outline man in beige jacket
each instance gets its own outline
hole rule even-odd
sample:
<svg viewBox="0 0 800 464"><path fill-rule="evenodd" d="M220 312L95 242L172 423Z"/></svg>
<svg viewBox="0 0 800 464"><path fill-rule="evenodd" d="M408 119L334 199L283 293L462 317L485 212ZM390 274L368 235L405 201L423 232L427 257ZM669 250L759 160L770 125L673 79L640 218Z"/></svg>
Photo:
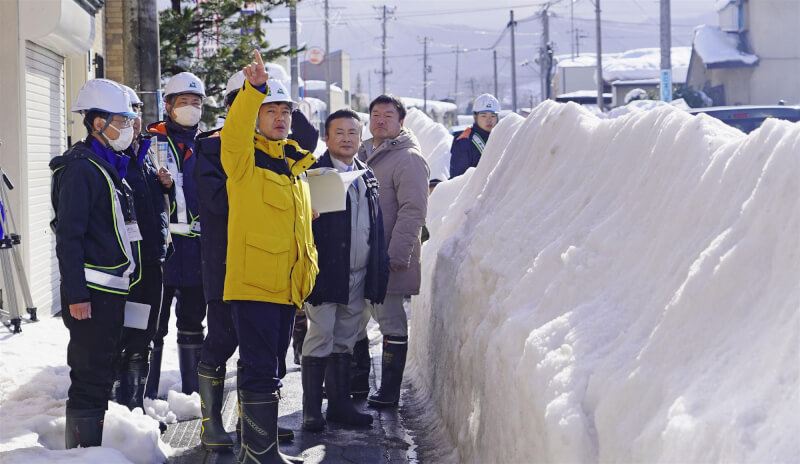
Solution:
<svg viewBox="0 0 800 464"><path fill-rule="evenodd" d="M384 304L373 306L372 315L379 324L384 340L383 348L381 385L377 393L368 398L369 405L377 408L398 405L401 383L406 360L408 337L408 326L403 304L403 296L419 294L421 275L420 250L420 234L426 218L430 169L421 154L420 145L412 133L403 126L406 111L404 105L393 95L381 95L370 103L370 130L374 138L364 141L359 151L359 159L366 161L379 181L379 201L383 214L384 232L389 253L390 273L387 293Z"/></svg>

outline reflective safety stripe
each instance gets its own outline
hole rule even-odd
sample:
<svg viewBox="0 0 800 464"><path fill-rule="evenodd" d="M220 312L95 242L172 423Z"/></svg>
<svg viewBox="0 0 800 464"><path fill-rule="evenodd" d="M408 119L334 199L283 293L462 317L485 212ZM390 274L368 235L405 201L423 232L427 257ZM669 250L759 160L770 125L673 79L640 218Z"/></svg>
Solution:
<svg viewBox="0 0 800 464"><path fill-rule="evenodd" d="M478 133L474 133L471 139L472 143L476 146L481 154L484 150L485 146L485 143Z"/></svg>
<svg viewBox="0 0 800 464"><path fill-rule="evenodd" d="M122 290L128 290L130 283L130 279L129 274L124 275L119 277L114 275L105 273L94 269L84 268L86 281L92 283L106 287Z"/></svg>
<svg viewBox="0 0 800 464"><path fill-rule="evenodd" d="M189 222L187 212L185 196L183 190L183 174L180 170L180 162L179 155L170 137L168 135L167 139L171 148L170 152L164 157L166 161L166 167L171 173L176 186L175 204L177 212L177 219L179 224L186 224Z"/></svg>
<svg viewBox="0 0 800 464"><path fill-rule="evenodd" d="M190 224L169 223L169 228L170 232L179 234L184 235L193 235Z"/></svg>
<svg viewBox="0 0 800 464"><path fill-rule="evenodd" d="M134 269L135 265L128 235L120 202L115 189L113 182L105 169L93 160L89 159L100 171L107 181L113 205L113 213L117 237L127 260L128 265L120 277L113 274L90 268L85 268L85 277L88 283L93 283L111 288L128 291L130 283L130 276Z"/></svg>

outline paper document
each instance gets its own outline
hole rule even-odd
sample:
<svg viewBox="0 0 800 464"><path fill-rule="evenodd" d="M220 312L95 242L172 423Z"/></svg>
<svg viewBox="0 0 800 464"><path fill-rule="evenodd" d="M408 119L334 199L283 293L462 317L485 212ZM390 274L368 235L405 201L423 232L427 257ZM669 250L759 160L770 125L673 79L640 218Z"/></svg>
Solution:
<svg viewBox="0 0 800 464"><path fill-rule="evenodd" d="M351 183L356 180L364 174L367 170L361 170L345 172L339 172L335 169L331 168L318 168L306 171L310 189L312 208L319 213L342 211L346 210L346 200L347 190Z"/></svg>
<svg viewBox="0 0 800 464"><path fill-rule="evenodd" d="M151 306L146 304L128 301L125 303L124 318L124 327L146 330L147 328Z"/></svg>

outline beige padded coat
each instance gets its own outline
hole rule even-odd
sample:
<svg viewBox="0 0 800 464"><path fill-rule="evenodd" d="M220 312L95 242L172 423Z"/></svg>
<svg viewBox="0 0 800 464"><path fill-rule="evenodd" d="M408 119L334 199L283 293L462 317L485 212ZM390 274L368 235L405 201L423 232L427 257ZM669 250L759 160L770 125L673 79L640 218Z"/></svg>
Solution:
<svg viewBox="0 0 800 464"><path fill-rule="evenodd" d="M419 293L421 274L420 252L421 246L420 237L427 213L428 188L430 172L426 160L422 157L419 142L409 129L402 128L400 133L395 139L387 139L368 154L366 147L373 147L373 139L365 140L359 150L359 159L366 162L372 169L379 182L379 201L383 216L384 230L390 260L390 264L406 266L403 270L390 272L387 294L414 295Z"/></svg>

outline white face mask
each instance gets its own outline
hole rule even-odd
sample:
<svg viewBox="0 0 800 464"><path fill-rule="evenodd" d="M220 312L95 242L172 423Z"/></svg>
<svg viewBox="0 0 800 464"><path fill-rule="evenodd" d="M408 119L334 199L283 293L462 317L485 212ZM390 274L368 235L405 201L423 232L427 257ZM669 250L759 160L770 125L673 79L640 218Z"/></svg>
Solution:
<svg viewBox="0 0 800 464"><path fill-rule="evenodd" d="M128 148L132 144L134 132L133 127L127 127L120 130L113 126L114 125L109 124L108 127L112 128L119 133L119 137L115 140L108 139L109 145L114 151L121 152Z"/></svg>
<svg viewBox="0 0 800 464"><path fill-rule="evenodd" d="M191 127L196 125L199 123L202 113L202 109L189 105L173 109L174 121L180 125L186 127Z"/></svg>

